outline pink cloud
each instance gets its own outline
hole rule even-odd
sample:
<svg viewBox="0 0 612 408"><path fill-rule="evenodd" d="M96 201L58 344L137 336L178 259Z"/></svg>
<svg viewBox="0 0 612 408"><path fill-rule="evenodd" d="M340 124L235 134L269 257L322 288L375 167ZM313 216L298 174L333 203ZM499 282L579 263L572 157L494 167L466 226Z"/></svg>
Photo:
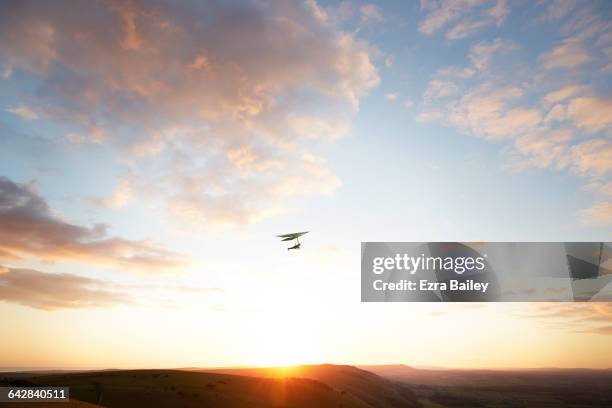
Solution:
<svg viewBox="0 0 612 408"><path fill-rule="evenodd" d="M580 97L572 100L569 104L568 113L578 127L582 128L591 132L596 132L605 129L612 128L612 99L600 97Z"/></svg>
<svg viewBox="0 0 612 408"><path fill-rule="evenodd" d="M110 283L95 279L87 278L71 274L52 274L29 269L4 268L4 272L0 273L0 301L15 303L46 311L54 311L64 309L70 309L113 306L132 303L131 298L126 294L115 291Z"/></svg>
<svg viewBox="0 0 612 408"><path fill-rule="evenodd" d="M130 240L119 237L108 237L106 231L107 227L101 223L89 228L68 222L55 216L43 198L26 186L15 183L4 177L0 177L0 254L4 260L18 260L23 257L30 256L46 261L77 261L104 265L124 270L150 273L177 270L186 266L188 262L176 253L169 251L146 240Z"/></svg>
<svg viewBox="0 0 612 408"><path fill-rule="evenodd" d="M604 226L608 226L612 225L612 202L600 202L595 204L589 208L585 209L579 211L579 215L581 219L584 223L589 225Z"/></svg>
<svg viewBox="0 0 612 408"><path fill-rule="evenodd" d="M445 35L447 39L455 40L467 37L475 33L488 26L493 25L501 26L510 12L507 2L503 0L492 1L488 0L442 0L438 1L432 0L421 1L421 8L426 14L419 24L419 31L427 35L432 35L441 30L450 26Z"/></svg>
<svg viewBox="0 0 612 408"><path fill-rule="evenodd" d="M12 7L0 18L0 57L15 70L34 75L45 86L31 95L47 119L71 126L71 132L62 139L83 144L87 141L112 145L133 164L139 189L130 191L131 200L147 194L157 200L160 208L188 207L198 214L211 210L205 220L215 220L213 214L222 214L223 222L259 219L264 207L283 206L284 197L268 195L267 190L284 191L286 195L325 193L339 184L323 160L313 167L304 162L307 141L331 142L350 133L352 119L359 107L359 100L381 81L374 63L375 49L351 33L344 32L326 10L311 1L274 3L263 2L194 4L177 7L164 3L133 1L121 3L96 2L92 4L77 3ZM244 168L237 167L227 154L241 150L258 150L250 166L265 170L246 179ZM127 188L120 188L110 196L97 198L97 203L119 208L125 201ZM303 190L274 187L289 184L296 177L292 168L301 169L309 182ZM371 20L381 17L380 9L364 6L360 11ZM295 163L284 173L265 166L271 162ZM145 157L154 155L167 166L149 167ZM208 183L189 183L194 170ZM185 166L169 165L178 155L184 158Z"/></svg>

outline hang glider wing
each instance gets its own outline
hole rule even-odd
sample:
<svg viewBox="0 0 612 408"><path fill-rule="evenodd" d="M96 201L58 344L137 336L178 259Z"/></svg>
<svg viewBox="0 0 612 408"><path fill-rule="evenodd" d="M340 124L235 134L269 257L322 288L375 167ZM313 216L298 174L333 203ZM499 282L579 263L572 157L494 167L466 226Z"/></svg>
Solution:
<svg viewBox="0 0 612 408"><path fill-rule="evenodd" d="M304 232L299 232L286 234L278 235L276 237L283 238L282 241L287 241L291 240L296 239L301 236L309 232L308 231Z"/></svg>

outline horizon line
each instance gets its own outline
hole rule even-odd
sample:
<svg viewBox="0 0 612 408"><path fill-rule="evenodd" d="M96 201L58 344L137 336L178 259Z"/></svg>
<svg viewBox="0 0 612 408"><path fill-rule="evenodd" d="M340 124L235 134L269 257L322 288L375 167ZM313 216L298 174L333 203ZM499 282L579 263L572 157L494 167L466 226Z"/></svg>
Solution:
<svg viewBox="0 0 612 408"><path fill-rule="evenodd" d="M274 369L296 367L329 365L336 366L350 366L363 369L368 367L403 366L417 370L426 371L435 371L439 370L450 371L518 371L573 370L597 370L601 371L612 370L612 367L513 367L450 367L419 365L411 365L403 363L359 364L323 363L304 363L302 364L262 366L253 365L239 366L198 366L176 367L126 367L122 368L110 367L85 368L65 367L0 367L0 373L20 373L43 372L84 372L107 371L174 370L212 370L235 369Z"/></svg>

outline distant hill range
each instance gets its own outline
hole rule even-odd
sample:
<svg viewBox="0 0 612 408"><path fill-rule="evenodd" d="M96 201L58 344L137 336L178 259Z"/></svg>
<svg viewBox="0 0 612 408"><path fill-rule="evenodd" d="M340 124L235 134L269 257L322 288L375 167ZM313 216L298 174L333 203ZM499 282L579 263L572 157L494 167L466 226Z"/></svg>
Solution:
<svg viewBox="0 0 612 408"><path fill-rule="evenodd" d="M391 380L415 385L494 387L511 386L533 386L537 385L548 386L581 385L588 388L607 387L612 387L612 369L546 368L518 369L456 369L434 368L422 369L400 364L395 365L380 365L358 366L362 369Z"/></svg>
<svg viewBox="0 0 612 408"><path fill-rule="evenodd" d="M417 396L418 401L426 408L461 407L494 407L498 408L545 407L582 408L591 407L612 407L612 369L564 369L554 368L493 370L416 368L403 365L380 365L359 367L392 381L408 385Z"/></svg>

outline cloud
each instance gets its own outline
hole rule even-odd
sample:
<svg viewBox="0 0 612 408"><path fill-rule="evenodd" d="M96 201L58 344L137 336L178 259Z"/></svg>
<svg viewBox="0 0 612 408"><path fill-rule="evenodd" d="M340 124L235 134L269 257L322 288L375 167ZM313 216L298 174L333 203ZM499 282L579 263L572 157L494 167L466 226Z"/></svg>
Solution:
<svg viewBox="0 0 612 408"><path fill-rule="evenodd" d="M453 27L447 32L446 37L453 40L461 39L469 36L479 31L490 23L486 21L482 20L465 20L460 22Z"/></svg>
<svg viewBox="0 0 612 408"><path fill-rule="evenodd" d="M604 197L612 198L612 181L604 181L596 180L584 186L586 190L591 191Z"/></svg>
<svg viewBox="0 0 612 408"><path fill-rule="evenodd" d="M496 26L501 26L505 21L510 12L508 5L506 0L499 0L493 7L487 10L487 14L495 20Z"/></svg>
<svg viewBox="0 0 612 408"><path fill-rule="evenodd" d="M558 169L566 168L570 162L568 155L568 142L573 138L573 133L567 130L556 130L554 131L535 131L521 137L516 140L515 145L516 150L521 154L521 161L526 165L542 168L551 167ZM529 163L524 163L526 159Z"/></svg>
<svg viewBox="0 0 612 408"><path fill-rule="evenodd" d="M603 97L580 97L571 100L568 109L568 113L577 126L590 132L597 132L604 129L608 129L612 128L612 99Z"/></svg>
<svg viewBox="0 0 612 408"><path fill-rule="evenodd" d="M567 119L567 107L561 104L557 104L550 109L546 115L544 121L545 125L550 125L556 122L561 122Z"/></svg>
<svg viewBox="0 0 612 408"><path fill-rule="evenodd" d="M579 211L579 216L582 222L588 225L598 226L603 227L612 225L612 202L601 202L593 205L592 207L585 209Z"/></svg>
<svg viewBox="0 0 612 408"><path fill-rule="evenodd" d="M569 14L573 10L576 5L577 1L575 0L552 0L548 2L548 5L541 18L544 20L555 21L561 20Z"/></svg>
<svg viewBox="0 0 612 408"><path fill-rule="evenodd" d="M424 101L430 101L434 99L446 98L453 95L457 94L459 92L459 88L454 82L450 81L446 81L437 79L432 79L429 83L426 91L424 95Z"/></svg>
<svg viewBox="0 0 612 408"><path fill-rule="evenodd" d="M469 67L464 68L454 67L446 67L440 69L436 72L435 76L439 78L467 79L472 78L476 72L473 68Z"/></svg>
<svg viewBox="0 0 612 408"><path fill-rule="evenodd" d="M130 179L126 178L120 179L116 188L110 197L102 198L91 198L89 201L96 205L115 209L123 207L129 203L133 197L133 188Z"/></svg>
<svg viewBox="0 0 612 408"><path fill-rule="evenodd" d="M608 177L612 170L612 143L606 139L593 139L573 144L574 134L572 130L565 128L554 130L539 130L518 139L515 143L515 149L520 155L513 164L519 168L529 167L552 168L557 170L568 169L578 176L591 181L586 185L586 189L605 198L612 198L612 187ZM602 201L578 212L578 219L586 225L597 227L607 227L612 225L612 202Z"/></svg>
<svg viewBox="0 0 612 408"><path fill-rule="evenodd" d="M3 259L18 259L25 256L31 256L44 261L79 261L105 265L116 268L147 273L159 272L179 269L186 266L186 261L177 254L162 248L146 240L130 240L118 237L107 237L107 225L97 224L90 228L71 223L60 218L53 213L43 198L26 185L17 184L4 177L0 177L0 253Z"/></svg>
<svg viewBox="0 0 612 408"><path fill-rule="evenodd" d="M495 140L511 138L526 134L536 127L541 122L542 118L540 111L536 108L529 108L518 106L514 106L524 93L522 89L514 86L498 87L489 82L485 82L480 85L463 92L461 97L447 105L448 114L447 121L465 131L487 139ZM428 100L429 94L425 93L424 100Z"/></svg>
<svg viewBox="0 0 612 408"><path fill-rule="evenodd" d="M571 38L565 40L551 50L541 56L540 61L544 69L573 69L585 64L593 59L589 52L583 44L575 39Z"/></svg>
<svg viewBox="0 0 612 408"><path fill-rule="evenodd" d="M299 150L290 155L267 151L260 147L238 147L225 152L224 158L213 150L210 157L194 158L179 151L170 164L153 165L142 169L144 173L155 174L157 185L149 191L140 192L154 203L159 194L165 194L166 198L161 204L172 218L191 229L207 225L222 226L252 223L284 213L288 210L282 200L286 196L302 196L310 194L330 195L341 185L341 181L327 165L324 159L309 152ZM316 127L305 126L302 130L316 132ZM165 167L170 167L174 170L170 173L165 172ZM134 184L137 186L141 184L136 180ZM163 170L158 174L160 166Z"/></svg>
<svg viewBox="0 0 612 408"><path fill-rule="evenodd" d="M612 335L612 325L608 325L610 326L605 326L592 328L587 330L585 330L585 332L590 333L605 335Z"/></svg>
<svg viewBox="0 0 612 408"><path fill-rule="evenodd" d="M534 310L523 317L539 319L556 328L570 332L585 333L590 333L604 335L611 335L612 333L609 328L612 323L612 303L602 302L583 302L579 303L544 303L534 304Z"/></svg>
<svg viewBox="0 0 612 408"><path fill-rule="evenodd" d="M426 14L419 24L419 31L427 35L432 35L441 30L450 26L445 35L447 39L455 40L467 37L491 25L501 26L504 22L510 12L506 0L498 0L496 1L482 0L421 0L421 8Z"/></svg>
<svg viewBox="0 0 612 408"><path fill-rule="evenodd" d="M575 145L570 148L570 153L572 161L572 166L579 175L586 176L601 177L612 172L612 142L608 139L597 139L589 140Z"/></svg>
<svg viewBox="0 0 612 408"><path fill-rule="evenodd" d="M612 101L606 93L597 93L605 79L602 69L608 62L601 56L612 39L609 33L610 24L587 7L571 15L567 11L567 20L559 27L563 39L546 51L535 62L522 45L502 38L477 42L468 51L469 66L463 67L452 66L436 70L422 98L421 110L416 117L417 122L432 121L452 126L462 132L501 144L503 153L508 159L504 167L514 171L532 168L544 168L567 172L584 180L587 190L599 196L592 207L579 211L578 219L591 226L606 227L610 225L609 196L605 193L612 171L612 151L609 137L612 126ZM434 4L432 10L438 10Z"/></svg>
<svg viewBox="0 0 612 408"><path fill-rule="evenodd" d="M29 107L25 106L21 106L7 109L8 112L12 113L21 117L22 119L29 120L37 119L38 117L37 113Z"/></svg>
<svg viewBox="0 0 612 408"><path fill-rule="evenodd" d="M139 50L142 44L142 39L137 30L135 22L138 12L138 11L131 2L126 2L124 3L116 3L115 8L121 19L123 27L123 37L121 41L121 46L127 50Z"/></svg>
<svg viewBox="0 0 612 408"><path fill-rule="evenodd" d="M373 58L377 51L352 33L344 32L328 9L320 8L314 1L268 2L247 1L236 4L220 1L174 7L171 2L79 3L28 6L27 1L6 4L0 18L0 58L18 72L30 75L40 87L19 90L49 119L70 127L71 140L104 143L116 148L135 170L133 176L140 189L148 191L160 208L173 208L178 200L201 213L216 207L224 223L258 219L272 207L283 205L287 197L268 195L267 191L294 179L293 171L282 172L265 164L275 160L308 171L302 176L310 181L305 188L281 189L289 194L316 194L329 191L331 171L322 159L317 161L319 167L304 162L305 154L316 155L310 142L329 143L348 134L361 98L380 82ZM257 151L249 168L237 168L228 158L228 152L242 149ZM369 19L379 19L378 8L366 7L359 10ZM193 168L198 170L197 176L206 183L190 183ZM101 197L108 204L118 203L115 197ZM256 167L264 170L255 173L246 171ZM186 164L175 167L178 157ZM143 191L133 190L135 200ZM211 212L204 219L215 221ZM147 163L155 155L157 164ZM231 217L232 207L238 212Z"/></svg>
<svg viewBox="0 0 612 408"><path fill-rule="evenodd" d="M385 99L389 101L394 101L398 98L398 94L396 93L389 93L385 94Z"/></svg>
<svg viewBox="0 0 612 408"><path fill-rule="evenodd" d="M435 122L442 122L444 118L443 117L443 113L438 111L427 111L425 112L421 112L416 116L415 120L420 123Z"/></svg>
<svg viewBox="0 0 612 408"><path fill-rule="evenodd" d="M42 272L31 269L4 268L4 270L0 275L0 300L47 311L53 311L63 309L71 309L97 307L107 307L124 304L129 304L133 302L130 297L122 293L113 291L111 284L103 281L70 274L57 274Z"/></svg>
<svg viewBox="0 0 612 408"><path fill-rule="evenodd" d="M367 23L370 22L374 22L378 23L384 21L384 16L381 8L376 5L372 4L366 4L360 7L361 17L362 21Z"/></svg>
<svg viewBox="0 0 612 408"><path fill-rule="evenodd" d="M557 103L562 102L571 97L584 91L584 87L577 85L569 85L561 88L553 92L547 94L544 99L548 104L553 104Z"/></svg>
<svg viewBox="0 0 612 408"><path fill-rule="evenodd" d="M423 0L421 3L421 10L425 11L428 13L419 25L419 31L427 35L431 35L459 17L461 13L461 9L467 5L462 2L449 2L445 1L439 2L435 0Z"/></svg>
<svg viewBox="0 0 612 408"><path fill-rule="evenodd" d="M233 163L231 167L215 167L213 163L184 163L172 174L163 176L156 188L157 194L168 194L162 205L175 220L186 221L190 228L205 225L229 225L253 223L285 212L286 208L282 201L283 197L294 195L319 194L331 194L341 185L341 181L326 165L323 159L308 153L289 157L263 159L256 153L251 157L251 147L228 151L227 160Z"/></svg>
<svg viewBox="0 0 612 408"><path fill-rule="evenodd" d="M488 70L492 59L496 54L505 53L517 49L517 45L513 42L498 38L492 41L482 41L473 46L470 50L469 54L469 58L474 68L479 71L483 71Z"/></svg>

